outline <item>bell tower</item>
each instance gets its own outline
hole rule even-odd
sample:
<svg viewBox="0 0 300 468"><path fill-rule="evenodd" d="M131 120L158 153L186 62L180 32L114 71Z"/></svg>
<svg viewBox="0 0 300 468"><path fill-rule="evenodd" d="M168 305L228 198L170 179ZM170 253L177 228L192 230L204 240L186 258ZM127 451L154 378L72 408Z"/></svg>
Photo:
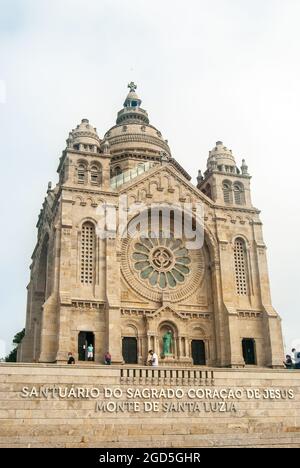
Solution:
<svg viewBox="0 0 300 468"><path fill-rule="evenodd" d="M252 207L250 188L250 181L251 177L248 173L248 167L243 159L240 169L237 165L231 150L224 146L223 142L217 141L215 147L209 152L209 156L207 162L207 169L202 177L201 171L198 172L197 183L197 187L206 195L219 205L232 206L239 206Z"/></svg>

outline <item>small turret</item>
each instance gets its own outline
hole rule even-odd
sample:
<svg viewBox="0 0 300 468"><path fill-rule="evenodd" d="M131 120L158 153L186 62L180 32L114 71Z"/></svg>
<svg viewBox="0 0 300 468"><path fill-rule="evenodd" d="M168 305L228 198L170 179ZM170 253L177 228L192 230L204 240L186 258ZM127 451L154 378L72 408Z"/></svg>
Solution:
<svg viewBox="0 0 300 468"><path fill-rule="evenodd" d="M201 190L205 195L209 197L215 202L219 204L232 205L241 205L252 206L250 194L250 176L248 172L248 166L243 158L241 168L239 169L232 151L225 146L222 141L217 141L215 147L209 152L209 156L207 162L207 168L203 178L201 171L198 172L197 183L197 188Z"/></svg>
<svg viewBox="0 0 300 468"><path fill-rule="evenodd" d="M90 124L88 119L82 119L81 123L74 129L70 132L67 141L67 149L74 149L80 151L97 152L100 146L100 141L99 137L97 133L97 129Z"/></svg>
<svg viewBox="0 0 300 468"><path fill-rule="evenodd" d="M244 160L243 158L242 163L241 169L242 175L248 175L248 167L245 161L245 159Z"/></svg>

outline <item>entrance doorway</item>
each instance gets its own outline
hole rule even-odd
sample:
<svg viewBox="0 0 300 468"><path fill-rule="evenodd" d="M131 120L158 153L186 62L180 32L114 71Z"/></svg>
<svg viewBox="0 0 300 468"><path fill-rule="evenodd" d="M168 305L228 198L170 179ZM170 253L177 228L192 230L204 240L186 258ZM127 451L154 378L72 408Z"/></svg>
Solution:
<svg viewBox="0 0 300 468"><path fill-rule="evenodd" d="M243 338L242 343L243 357L246 365L254 365L256 364L255 347L255 340L252 338Z"/></svg>
<svg viewBox="0 0 300 468"><path fill-rule="evenodd" d="M87 349L89 345L92 345L94 349L94 353L92 361L94 361L95 351L95 341L94 334L93 332L81 331L78 336L78 360L81 361L86 361L88 360L87 355Z"/></svg>
<svg viewBox="0 0 300 468"><path fill-rule="evenodd" d="M191 343L192 349L192 354L193 364L196 365L205 365L206 363L205 350L205 344L203 340L192 340L192 345Z"/></svg>
<svg viewBox="0 0 300 468"><path fill-rule="evenodd" d="M138 359L137 352L137 339L134 337L124 337L122 340L122 351L124 362L128 364L137 364Z"/></svg>

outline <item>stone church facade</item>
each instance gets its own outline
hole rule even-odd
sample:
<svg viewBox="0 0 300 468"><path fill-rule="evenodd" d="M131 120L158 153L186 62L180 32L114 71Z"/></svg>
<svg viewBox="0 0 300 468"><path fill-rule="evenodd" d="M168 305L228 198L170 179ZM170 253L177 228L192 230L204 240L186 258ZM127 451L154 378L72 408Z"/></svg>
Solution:
<svg viewBox="0 0 300 468"><path fill-rule="evenodd" d="M37 225L38 237L32 260L27 305L25 336L18 350L18 360L22 362L66 362L68 352L72 352L77 362L87 360L86 349L90 343L94 348L94 361L101 364L106 350L112 354L112 362L145 365L149 348L157 352L160 365L184 366L199 365L226 367L256 366L263 367L281 367L283 358L281 321L271 302L266 254L259 212L251 203L250 178L244 159L239 169L231 151L219 140L210 152L204 174L199 171L196 186L191 183L191 177L172 156L168 143L157 129L150 124L147 112L143 109L134 84L130 83L130 90L114 126L101 138L86 118L70 133L58 166L59 180L54 188L49 184ZM190 249L184 234L178 238L171 229L170 236L165 235L158 215L159 235L146 237L137 231L136 235L98 235L99 207L118 207L123 195L130 206L144 206L147 210L154 204L163 204L170 207L188 204L194 214L197 203L203 210L204 241L200 248ZM162 356L163 336L170 330L173 338L169 356ZM129 222L136 215L129 213Z"/></svg>

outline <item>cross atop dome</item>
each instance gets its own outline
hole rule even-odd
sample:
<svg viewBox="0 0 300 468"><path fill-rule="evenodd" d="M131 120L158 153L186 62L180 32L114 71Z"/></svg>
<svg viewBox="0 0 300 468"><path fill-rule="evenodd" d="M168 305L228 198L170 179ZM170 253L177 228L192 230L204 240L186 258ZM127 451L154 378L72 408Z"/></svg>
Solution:
<svg viewBox="0 0 300 468"><path fill-rule="evenodd" d="M130 92L135 92L137 88L137 85L132 81L128 84L128 88L130 89Z"/></svg>
<svg viewBox="0 0 300 468"><path fill-rule="evenodd" d="M134 109L135 113L140 111L139 110L142 102L141 100L136 93L137 86L133 81L128 84L128 87L130 90L125 100L124 104L124 108L130 109Z"/></svg>

